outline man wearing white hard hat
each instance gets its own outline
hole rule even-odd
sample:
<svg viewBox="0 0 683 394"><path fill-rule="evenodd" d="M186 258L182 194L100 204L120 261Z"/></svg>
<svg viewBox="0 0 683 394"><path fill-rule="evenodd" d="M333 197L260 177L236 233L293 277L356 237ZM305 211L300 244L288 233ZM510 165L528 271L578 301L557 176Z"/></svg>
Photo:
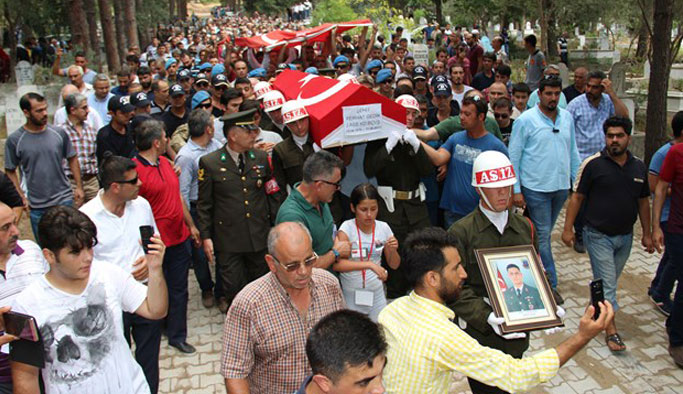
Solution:
<svg viewBox="0 0 683 394"><path fill-rule="evenodd" d="M296 100L291 100L284 103L281 108L282 117L284 123L292 134L274 147L272 154L272 164L275 178L280 186L293 188L295 184L301 181L303 176L302 172L303 164L307 157L314 153L314 144L309 134L309 116L305 106Z"/></svg>
<svg viewBox="0 0 683 394"><path fill-rule="evenodd" d="M412 95L401 95L395 100L406 109L406 129L393 131L386 140L373 141L368 143L365 154L364 167L367 177L376 177L380 196L378 219L389 224L400 245L410 231L430 226L429 216L425 203L425 189L421 182L421 178L431 174L434 168L419 140L412 129L415 117L419 112L419 104ZM400 265L397 271L385 266L389 273L387 281L387 299L399 298L406 294L410 287Z"/></svg>
<svg viewBox="0 0 683 394"><path fill-rule="evenodd" d="M513 166L505 154L498 151L489 150L479 154L474 161L471 179L471 183L480 197L479 203L475 210L452 225L448 231L456 235L463 248L461 258L467 276L458 299L449 306L459 318L460 327L482 345L499 350L516 358L521 358L529 345L529 336L524 333L515 333L502 335L499 326L503 320L495 315L487 299L488 295L474 251L477 249L526 245L532 244L537 248L537 239L534 228L528 219L508 209L513 191L512 187L517 181ZM471 390L475 393L504 393L500 389L486 385L472 378L468 378ZM564 316L564 311L558 307L558 316Z"/></svg>
<svg viewBox="0 0 683 394"><path fill-rule="evenodd" d="M262 129L272 130L280 134L282 138L290 137L291 133L284 123L282 115L281 109L286 100L280 91L274 89L262 95L264 96L261 98L263 109L267 116L262 117L262 119L259 125Z"/></svg>

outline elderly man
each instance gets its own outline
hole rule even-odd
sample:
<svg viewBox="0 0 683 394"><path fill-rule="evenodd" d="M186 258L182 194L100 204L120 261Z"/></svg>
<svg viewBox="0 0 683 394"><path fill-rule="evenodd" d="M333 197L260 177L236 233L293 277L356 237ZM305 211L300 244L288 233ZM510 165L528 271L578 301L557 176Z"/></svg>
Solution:
<svg viewBox="0 0 683 394"><path fill-rule="evenodd" d="M89 107L100 116L103 124L107 124L111 121L111 116L108 112L108 102L110 98L114 96L110 91L110 82L108 76L105 74L98 74L95 78L93 86L95 92L87 96L88 104Z"/></svg>
<svg viewBox="0 0 683 394"><path fill-rule="evenodd" d="M98 169L97 165L96 148L97 130L88 120L89 111L86 97L79 93L66 96L65 103L65 107L67 114L67 121L61 125L61 126L67 134L77 155L81 172L81 178L85 195L84 202L91 200L96 196L99 189L99 183L97 177ZM70 180L73 189L75 190L76 184L73 176L68 166L64 166L65 171Z"/></svg>
<svg viewBox="0 0 683 394"><path fill-rule="evenodd" d="M82 94L87 95L94 92L93 86L90 84L85 82L83 79L84 72L82 67L75 65L71 65L67 70L67 76L71 84L77 87L78 91Z"/></svg>
<svg viewBox="0 0 683 394"><path fill-rule="evenodd" d="M64 124L67 120L67 114L66 110L64 106L64 101L67 96L74 94L79 93L79 90L75 86L71 84L66 84L62 89L60 93L60 100L59 98L60 107L57 108L53 117L53 125L58 126ZM104 124L98 112L94 111L88 111L88 120L95 130L99 130Z"/></svg>
<svg viewBox="0 0 683 394"><path fill-rule="evenodd" d="M293 393L311 372L305 349L306 338L311 328L327 314L345 308L341 290L337 279L327 271L315 268L320 257L313 251L311 234L302 223L284 222L271 229L267 237L268 253L265 258L270 272L246 286L235 298L225 320L221 369L229 393Z"/></svg>
<svg viewBox="0 0 683 394"><path fill-rule="evenodd" d="M83 52L76 52L74 56L74 65L81 67L83 72L83 81L89 84L93 84L96 79L96 71L87 68L88 61ZM60 68L60 62L63 52L63 51L60 47L56 52L55 60L52 67L52 71L54 75L63 76L68 76L68 67L63 69Z"/></svg>
<svg viewBox="0 0 683 394"><path fill-rule="evenodd" d="M586 78L589 71L584 67L577 67L574 71L574 83L571 85L563 89L563 94L565 95L568 104L573 100L585 92L586 86Z"/></svg>
<svg viewBox="0 0 683 394"><path fill-rule="evenodd" d="M525 391L538 384L549 380L555 376L560 366L564 364L612 321L614 314L610 302L599 303L601 314L597 320L593 320L594 307L590 305L578 323L578 332L553 349L547 349L528 358L519 360L498 350L482 346L452 322L456 314L446 305L460 299L464 282L468 277L460 257L464 251L457 237L439 228L433 227L420 230L411 234L406 241L405 262L408 266L409 280L415 289L407 296L401 297L390 304L380 313L379 322L382 326L388 342L387 363L383 375L387 391L391 393L446 393L452 381L452 372L456 371L481 382L511 392Z"/></svg>
<svg viewBox="0 0 683 394"><path fill-rule="evenodd" d="M292 221L304 223L313 236L313 248L319 257L315 265L320 268L327 268L342 258L348 258L350 254L350 242L337 241L334 236L334 224L329 205L336 191L339 190L342 177L343 162L340 158L326 151L318 151L307 158L302 168L302 175L303 181L295 183L290 194L277 212L276 223Z"/></svg>
<svg viewBox="0 0 683 394"><path fill-rule="evenodd" d="M488 111L487 116L491 116L495 118L493 104L499 99L504 97L510 99L509 91L504 83L500 82L494 82L488 89ZM511 110L512 114L511 118L516 119L521 113L514 106Z"/></svg>

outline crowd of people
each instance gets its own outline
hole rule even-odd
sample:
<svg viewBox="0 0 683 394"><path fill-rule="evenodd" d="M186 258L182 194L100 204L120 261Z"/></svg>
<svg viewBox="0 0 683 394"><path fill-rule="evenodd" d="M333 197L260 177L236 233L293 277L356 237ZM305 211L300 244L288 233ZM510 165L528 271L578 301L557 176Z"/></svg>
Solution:
<svg viewBox="0 0 683 394"><path fill-rule="evenodd" d="M635 223L640 218L643 247L649 252L667 247L648 294L667 318L670 355L683 368L683 289L673 290L682 273L677 266L683 229L682 111L673 118L674 140L658 151L649 168L629 151L633 126L626 108L601 70L574 69L574 83L563 89L558 66L548 63L533 34L523 38L528 55L524 81L514 81L504 37L494 37L488 52L477 29L430 26L424 32L435 60L418 65L399 27L386 43L376 27L362 29L358 36L332 34L329 41L267 52L236 46L234 38L302 25L306 10L294 12L290 22L260 14L199 21L190 31L163 28L144 52L133 46L111 85L110 76L89 68L87 56L76 52L74 64L62 68L62 50L56 50L52 73L67 78L53 122L49 122L47 100L38 93L26 93L19 101L27 123L9 135L5 148L5 175L0 176L0 312L33 315L42 338L37 343L5 334L0 339L11 344L10 354L0 353L0 393L71 392L157 393L159 386L159 354L162 338L180 353L196 353L188 339L188 274L192 267L205 309L218 308L225 318L220 372L230 393L447 393L453 371L465 374L474 393L523 391L548 380L591 339L604 332L605 345L614 353L627 349L615 322L618 279L630 255ZM561 275L556 272L550 236L566 199L570 199L561 239L579 253L588 253L594 278L603 280L605 301L587 308L574 334L556 347L525 357L530 334L504 330L505 319L494 312L475 250L532 244L538 251L558 319L564 318ZM312 120L303 101L288 99L271 82L287 69L364 86L405 109L405 128L390 131L387 138L323 150L311 135ZM522 280L521 268L511 263L506 269L511 282L504 299L511 311L543 308L538 291ZM36 243L17 229L17 220L27 211ZM39 363L18 361L26 352L43 355Z"/></svg>

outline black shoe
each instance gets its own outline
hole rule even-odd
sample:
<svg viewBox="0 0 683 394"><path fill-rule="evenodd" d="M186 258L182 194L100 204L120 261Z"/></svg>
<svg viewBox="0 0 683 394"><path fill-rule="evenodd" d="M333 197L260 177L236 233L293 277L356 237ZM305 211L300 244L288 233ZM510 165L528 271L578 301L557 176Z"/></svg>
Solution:
<svg viewBox="0 0 683 394"><path fill-rule="evenodd" d="M213 291L211 290L204 290L206 291L202 291L202 304L206 309L210 308L214 306L214 298Z"/></svg>
<svg viewBox="0 0 683 394"><path fill-rule="evenodd" d="M579 241L576 241L573 247L576 252L581 254L586 253L586 250L584 245L583 242Z"/></svg>
<svg viewBox="0 0 683 394"><path fill-rule="evenodd" d="M180 343L169 343L169 345L177 349L181 352L187 354L191 354L196 352L196 349L191 345L186 342L182 342Z"/></svg>

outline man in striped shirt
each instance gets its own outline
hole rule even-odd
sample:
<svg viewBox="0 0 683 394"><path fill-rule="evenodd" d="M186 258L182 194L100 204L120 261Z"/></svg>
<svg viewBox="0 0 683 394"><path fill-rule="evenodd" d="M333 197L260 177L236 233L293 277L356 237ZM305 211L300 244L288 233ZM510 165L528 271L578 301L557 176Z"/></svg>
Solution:
<svg viewBox="0 0 683 394"><path fill-rule="evenodd" d="M0 203L0 307L12 305L13 298L36 279L40 278L43 274L49 270L49 265L43 257L41 249L31 240L19 240L19 231L16 225L16 216L13 210L4 203ZM9 355L2 352L9 349L3 348L0 352L0 393L12 393L12 382L9 361Z"/></svg>
<svg viewBox="0 0 683 394"><path fill-rule="evenodd" d="M452 373L456 371L481 382L511 392L526 391L539 383L548 381L557 374L558 369L613 320L614 314L611 304L605 302L600 304L601 314L597 320L592 319L594 308L589 306L579 323L578 332L555 348L546 350L529 357L517 359L498 350L482 346L453 323L454 312L445 305L458 299L463 283L467 276L462 264L459 251L463 250L455 236L440 228L432 227L413 232L404 243L405 256L401 263L406 265L406 276L415 288L409 295L397 299L386 307L379 315L379 322L383 327L388 345L387 362L383 375L387 393L446 393L451 382Z"/></svg>

